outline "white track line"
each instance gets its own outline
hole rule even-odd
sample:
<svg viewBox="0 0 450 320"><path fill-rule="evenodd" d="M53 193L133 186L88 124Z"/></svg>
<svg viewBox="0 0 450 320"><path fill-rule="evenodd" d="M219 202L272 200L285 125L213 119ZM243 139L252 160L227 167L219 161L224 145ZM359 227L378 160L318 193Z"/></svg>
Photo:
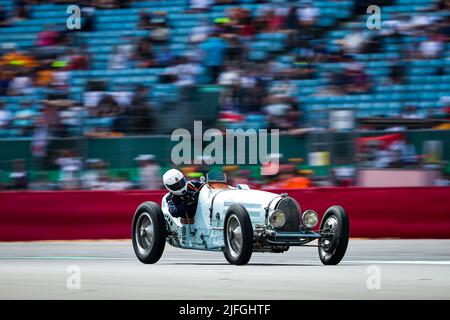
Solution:
<svg viewBox="0 0 450 320"><path fill-rule="evenodd" d="M137 260L136 258L120 257L106 257L84 256L0 256L0 260L12 260L16 259L21 260ZM446 260L343 260L342 263L361 264L395 264L418 265L450 265L450 261ZM205 262L212 263L220 263L225 261L222 259L191 259L169 258L164 258L164 256L160 262L169 261L174 261L182 263L201 263ZM287 264L285 265L294 264L316 264L320 265L320 261L313 261L299 260L294 263L290 261L283 262L277 261L273 264ZM260 263L262 262L256 259L249 263ZM270 261L264 261L269 264L270 264Z"/></svg>
<svg viewBox="0 0 450 320"><path fill-rule="evenodd" d="M427 265L450 265L450 261L430 260L413 260L411 261L405 260L355 260L349 261L351 260L343 260L343 262L352 263L376 264L409 264L414 265L418 264Z"/></svg>
<svg viewBox="0 0 450 320"><path fill-rule="evenodd" d="M135 260L138 258L132 258L110 257L102 257L80 256L2 256L1 255L0 260L12 260L16 259L23 260Z"/></svg>

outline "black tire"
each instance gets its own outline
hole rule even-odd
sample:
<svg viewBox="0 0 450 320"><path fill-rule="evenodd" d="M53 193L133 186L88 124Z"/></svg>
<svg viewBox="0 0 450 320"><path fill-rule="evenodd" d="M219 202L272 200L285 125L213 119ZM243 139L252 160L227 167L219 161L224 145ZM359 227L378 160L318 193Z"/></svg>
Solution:
<svg viewBox="0 0 450 320"><path fill-rule="evenodd" d="M224 222L224 239L225 247L223 252L226 259L230 264L239 265L244 265L248 263L252 255L253 243L253 229L249 215L246 209L240 204L233 204L228 208ZM240 227L240 235L241 241L237 239L235 241L229 237L230 230L228 230L238 223ZM238 241L241 245L239 249L236 248L236 241Z"/></svg>
<svg viewBox="0 0 450 320"><path fill-rule="evenodd" d="M152 264L157 262L161 257L165 247L166 237L166 227L164 215L159 205L154 202L145 202L138 207L133 218L132 229L132 240L134 252L140 261L145 264ZM150 242L148 238L149 234L143 234L140 232L146 232L147 229L142 230L141 227L143 227L147 221L151 221L148 227L152 226L152 236Z"/></svg>
<svg viewBox="0 0 450 320"><path fill-rule="evenodd" d="M334 234L332 237L320 239L318 244L320 245L318 249L321 262L325 265L336 265L341 261L345 254L348 246L350 228L349 225L349 220L345 210L339 206L331 206L326 212L321 222L320 229L322 232L325 228L329 230L334 229Z"/></svg>

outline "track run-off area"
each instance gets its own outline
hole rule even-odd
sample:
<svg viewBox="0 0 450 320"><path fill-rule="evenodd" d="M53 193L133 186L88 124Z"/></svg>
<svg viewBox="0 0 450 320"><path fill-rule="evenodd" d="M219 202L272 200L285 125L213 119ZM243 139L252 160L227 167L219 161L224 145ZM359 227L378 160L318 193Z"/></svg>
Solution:
<svg viewBox="0 0 450 320"><path fill-rule="evenodd" d="M211 252L177 249L167 245L160 261L153 265L145 265L136 260L130 241L10 242L0 243L0 299L203 299L400 299L450 299L450 240L372 240L350 239L348 250L342 262L336 266L323 266L319 259L316 247L294 247L282 254L255 253L247 266L235 266L228 264L221 252Z"/></svg>

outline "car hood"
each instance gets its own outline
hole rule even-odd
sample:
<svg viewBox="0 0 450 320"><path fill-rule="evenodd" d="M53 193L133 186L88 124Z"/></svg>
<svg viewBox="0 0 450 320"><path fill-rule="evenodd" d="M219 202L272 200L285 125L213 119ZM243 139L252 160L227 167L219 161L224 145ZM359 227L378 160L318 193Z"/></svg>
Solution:
<svg viewBox="0 0 450 320"><path fill-rule="evenodd" d="M233 203L248 204L256 204L261 205L264 207L268 205L272 200L274 198L279 196L278 194L265 191L257 190L228 189L224 190L218 190L213 193L212 197L216 196L214 202L219 200L223 201L225 205L229 205Z"/></svg>

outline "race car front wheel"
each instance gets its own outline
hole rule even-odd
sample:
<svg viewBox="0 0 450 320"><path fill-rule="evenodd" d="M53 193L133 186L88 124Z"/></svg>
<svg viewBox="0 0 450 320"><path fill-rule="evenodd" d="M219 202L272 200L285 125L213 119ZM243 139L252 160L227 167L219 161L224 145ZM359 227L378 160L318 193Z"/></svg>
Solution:
<svg viewBox="0 0 450 320"><path fill-rule="evenodd" d="M253 229L249 215L245 207L239 204L234 204L229 207L226 214L224 222L224 243L225 241L224 256L228 262L235 265L246 265L251 258L253 246Z"/></svg>
<svg viewBox="0 0 450 320"><path fill-rule="evenodd" d="M137 257L142 263L149 264L156 263L160 258L164 250L166 238L166 229L164 215L159 205L153 202L145 202L139 206L133 218L132 231L132 241L134 250Z"/></svg>
<svg viewBox="0 0 450 320"><path fill-rule="evenodd" d="M349 237L349 221L345 209L339 206L331 206L326 212L321 222L320 231L322 237L319 241L319 257L324 265L336 265L341 261L345 254L348 245Z"/></svg>

